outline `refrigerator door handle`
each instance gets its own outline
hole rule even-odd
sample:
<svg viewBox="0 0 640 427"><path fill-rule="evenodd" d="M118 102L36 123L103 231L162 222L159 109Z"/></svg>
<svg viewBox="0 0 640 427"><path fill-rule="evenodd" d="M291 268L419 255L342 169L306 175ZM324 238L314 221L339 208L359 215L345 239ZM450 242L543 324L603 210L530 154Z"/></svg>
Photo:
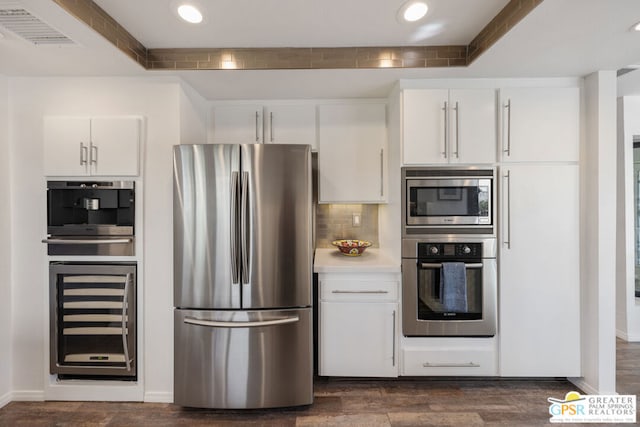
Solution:
<svg viewBox="0 0 640 427"><path fill-rule="evenodd" d="M242 174L241 197L240 219L241 241L241 266L242 284L249 284L249 277L248 266L249 262L248 257L249 248L248 229L248 182L249 174L245 170Z"/></svg>
<svg viewBox="0 0 640 427"><path fill-rule="evenodd" d="M185 317L183 322L187 324L210 327L229 328L248 328L270 326L280 325L298 322L300 320L298 316L292 316L290 317L281 318L259 321L240 321L236 322L232 321L213 321L204 319L200 319L192 317Z"/></svg>
<svg viewBox="0 0 640 427"><path fill-rule="evenodd" d="M238 260L238 233L237 228L238 224L237 211L238 191L239 179L239 172L235 171L231 173L231 226L230 247L231 261L232 283L239 283L240 279L239 275Z"/></svg>

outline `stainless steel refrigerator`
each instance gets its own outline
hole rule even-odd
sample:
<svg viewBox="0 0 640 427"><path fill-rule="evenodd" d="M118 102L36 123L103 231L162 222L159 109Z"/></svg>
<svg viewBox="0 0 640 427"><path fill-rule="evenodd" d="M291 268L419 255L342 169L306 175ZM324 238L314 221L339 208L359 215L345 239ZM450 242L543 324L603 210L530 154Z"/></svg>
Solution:
<svg viewBox="0 0 640 427"><path fill-rule="evenodd" d="M312 404L313 399L312 332L312 222L311 153L309 145L251 144L175 145L174 153L174 402L182 406L216 408L266 408Z"/></svg>

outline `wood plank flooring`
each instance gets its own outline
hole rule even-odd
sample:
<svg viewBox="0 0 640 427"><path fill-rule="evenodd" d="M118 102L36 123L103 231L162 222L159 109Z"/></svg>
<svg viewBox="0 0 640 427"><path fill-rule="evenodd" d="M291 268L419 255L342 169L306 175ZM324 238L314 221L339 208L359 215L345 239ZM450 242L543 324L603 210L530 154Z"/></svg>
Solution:
<svg viewBox="0 0 640 427"><path fill-rule="evenodd" d="M315 382L315 403L308 407L267 410L232 411L189 409L170 404L118 402L12 402L0 410L0 426L21 426L30 427L61 426L106 427L127 426L283 426L473 426L477 425L498 426L537 426L549 423L547 397L562 398L568 391L577 390L574 385L564 380L536 380L421 378L386 380L367 380L318 378ZM628 343L618 340L618 391L622 394L640 394L640 343Z"/></svg>

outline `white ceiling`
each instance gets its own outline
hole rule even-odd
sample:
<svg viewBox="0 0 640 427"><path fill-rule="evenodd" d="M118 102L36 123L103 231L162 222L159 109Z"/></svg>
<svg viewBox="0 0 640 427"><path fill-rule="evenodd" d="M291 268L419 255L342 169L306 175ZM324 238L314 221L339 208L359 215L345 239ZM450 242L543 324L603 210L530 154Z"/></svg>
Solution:
<svg viewBox="0 0 640 427"><path fill-rule="evenodd" d="M406 0L225 0L207 1L189 0L201 8L205 17L204 23L198 25L188 24L178 18L169 5L180 2L173 0L96 0L97 4L102 8L148 48L219 47L317 47L388 46L424 44L438 45L457 44L468 44L489 21L507 4L509 0L429 0L428 19L414 23L401 23L396 18L397 12Z"/></svg>
<svg viewBox="0 0 640 427"><path fill-rule="evenodd" d="M34 46L0 27L0 74L13 76L179 76L208 99L236 99L384 97L399 78L463 78L583 76L598 70L613 70L640 62L640 34L629 31L630 27L640 20L640 0L545 0L514 28L468 67L419 69L319 70L294 70L146 71L84 24L69 15L50 0L0 0L0 7L16 3L77 42L72 46ZM321 47L361 45L467 44L507 0L427 0L432 7L426 21L415 27L399 24L394 16L402 0L219 0L215 2L217 13L207 17L208 22L201 29L179 23L168 7L174 0L97 0L99 4L147 47L237 47L310 46ZM421 41L414 38L421 26L432 28L440 26L441 31L428 32L432 36ZM349 12L367 4L365 17L353 18ZM214 2L202 1L208 13L213 13Z"/></svg>

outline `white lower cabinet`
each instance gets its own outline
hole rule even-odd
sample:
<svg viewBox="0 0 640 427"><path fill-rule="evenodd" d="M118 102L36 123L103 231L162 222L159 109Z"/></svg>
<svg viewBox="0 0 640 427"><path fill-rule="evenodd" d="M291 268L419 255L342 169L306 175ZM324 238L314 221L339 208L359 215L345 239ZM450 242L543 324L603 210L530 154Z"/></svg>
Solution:
<svg viewBox="0 0 640 427"><path fill-rule="evenodd" d="M402 375L407 376L494 376L498 374L497 363L496 338L404 338L402 346Z"/></svg>
<svg viewBox="0 0 640 427"><path fill-rule="evenodd" d="M580 356L580 286L579 257L580 253L579 230L579 193L578 166L566 164L531 164L527 165L512 165L501 168L502 184L501 210L502 214L499 285L500 375L505 376L542 376L581 377Z"/></svg>
<svg viewBox="0 0 640 427"><path fill-rule="evenodd" d="M319 274L319 375L326 376L387 377L398 377L398 336L400 316L398 310L398 277L393 274L368 275L364 274Z"/></svg>

